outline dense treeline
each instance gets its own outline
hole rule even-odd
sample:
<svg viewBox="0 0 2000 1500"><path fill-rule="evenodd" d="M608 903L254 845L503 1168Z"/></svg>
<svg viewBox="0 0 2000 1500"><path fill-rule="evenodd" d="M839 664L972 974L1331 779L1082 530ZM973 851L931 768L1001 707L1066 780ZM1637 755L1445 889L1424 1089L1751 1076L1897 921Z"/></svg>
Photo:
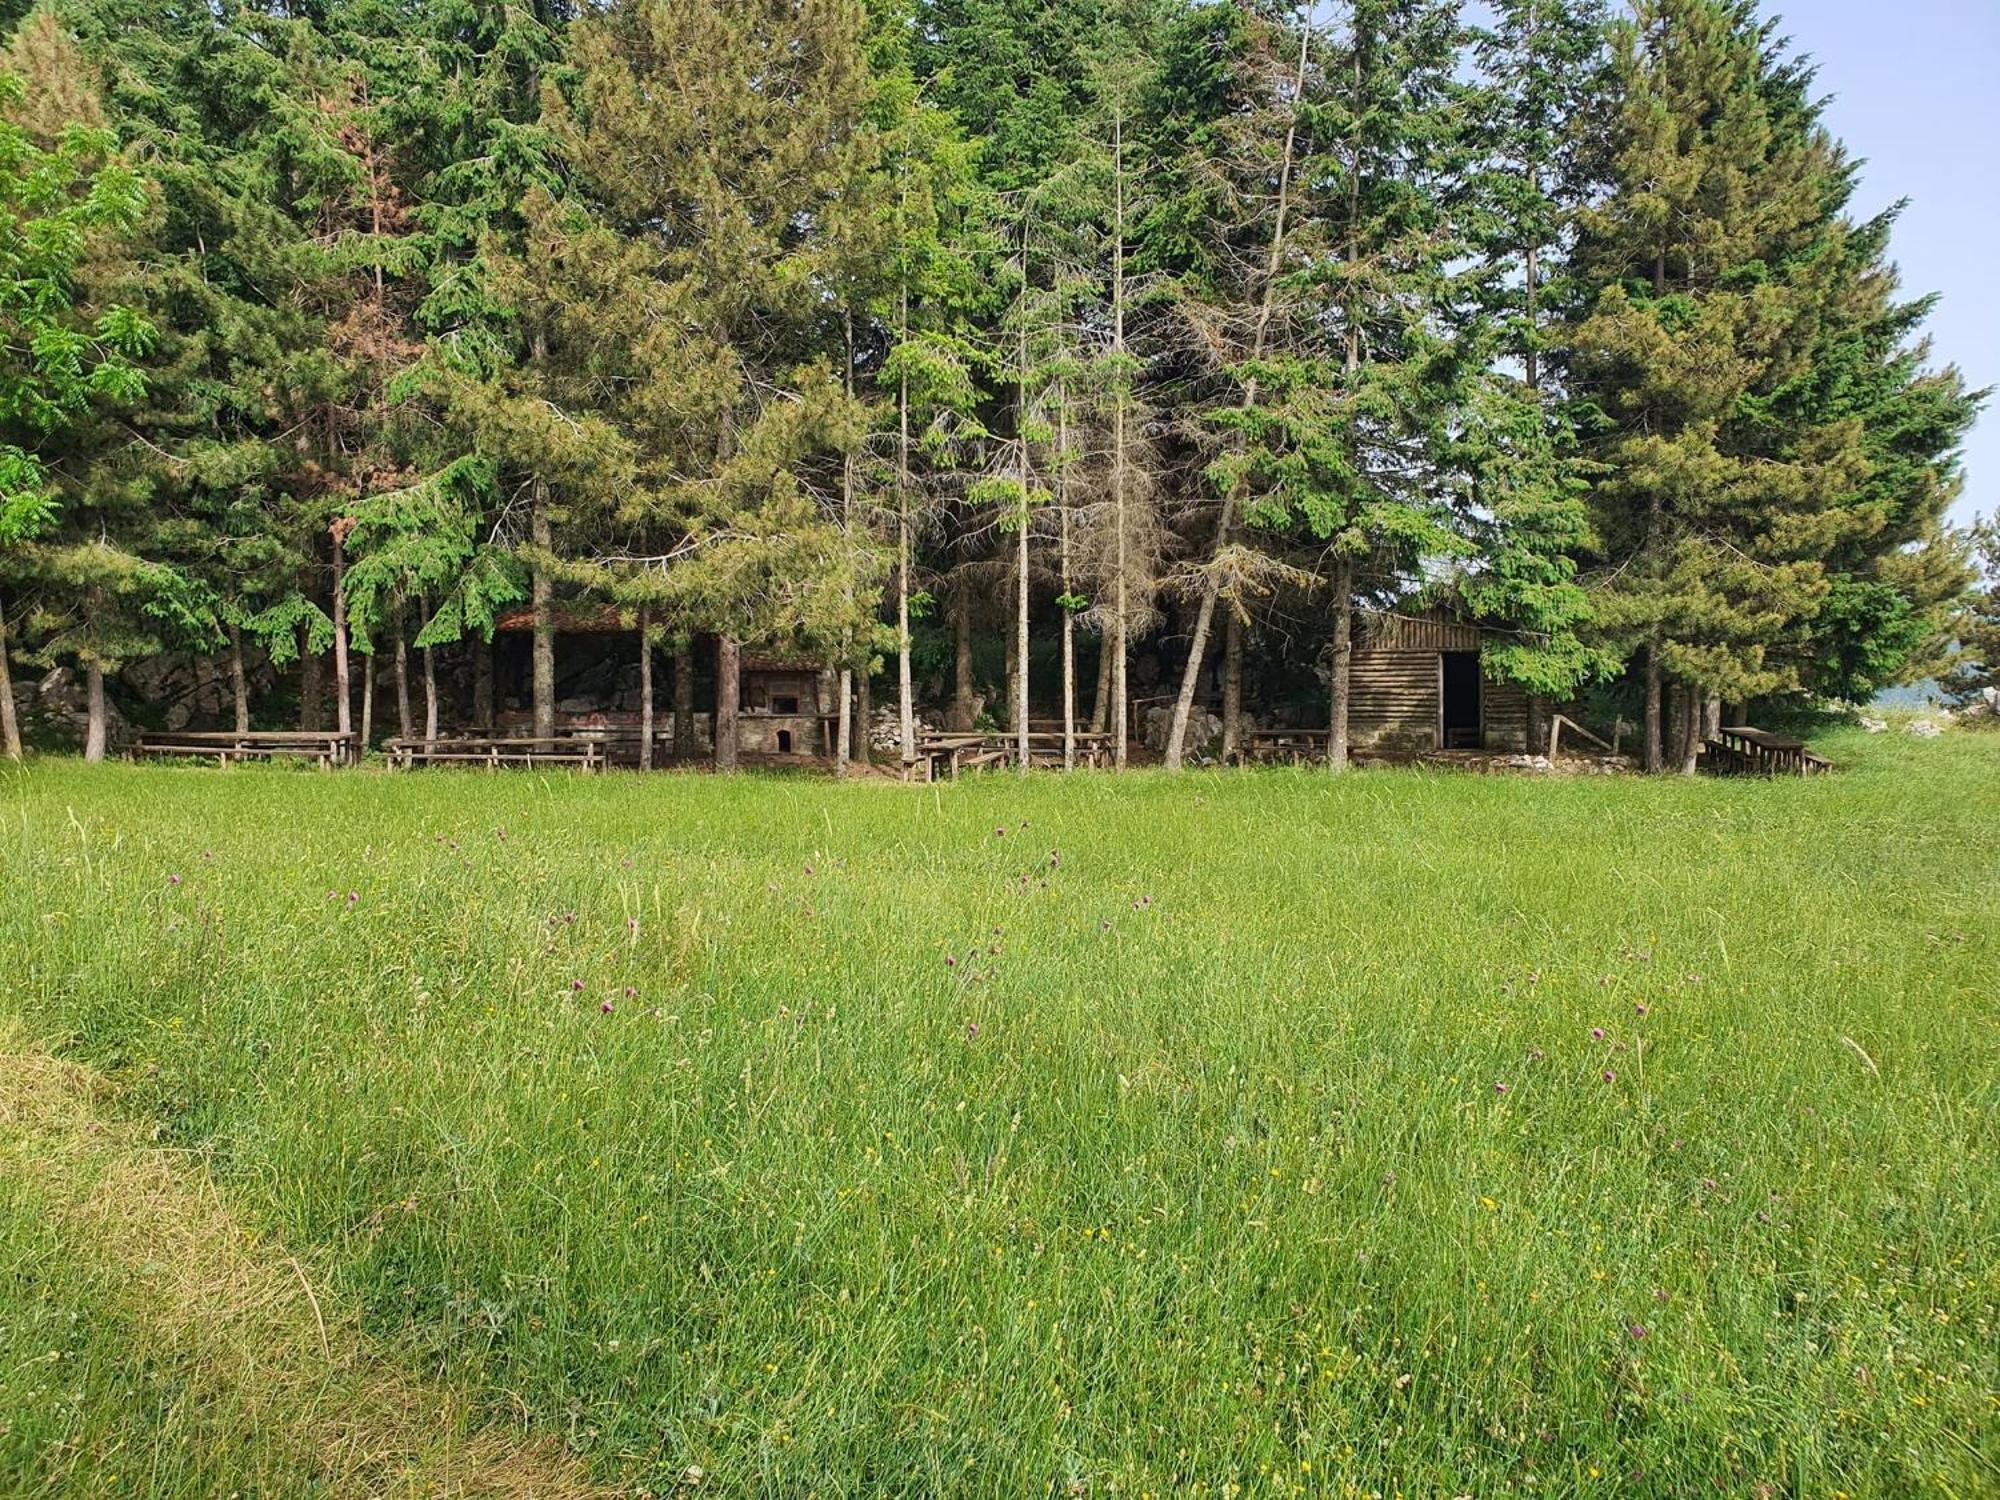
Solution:
<svg viewBox="0 0 2000 1500"><path fill-rule="evenodd" d="M362 726L386 654L408 734L414 652L434 732L443 675L483 688L474 659L506 610L532 610L535 732L554 729L558 621L613 610L649 647L672 655L680 713L698 644L729 699L741 644L824 660L866 705L893 699L905 750L926 707L970 723L1003 677L992 718L1025 734L1031 701L1110 730L1122 764L1138 677L1173 710L1169 765L1219 663L1225 749L1257 706L1311 695L1340 767L1357 611L1439 601L1488 628L1485 672L1555 704L1598 693L1643 724L1648 767L1684 766L1721 703L1792 694L1853 697L1936 668L1970 577L1967 541L1945 527L1978 394L1930 365L1888 255L1894 216L1855 217L1855 165L1825 130L1812 72L1745 0L1503 0L1474 12L1450 0L634 0L576 7L559 0L46 1L10 19L0 111L0 711L18 754L7 661L72 668L89 687L91 754L104 751L105 675L164 652L225 659L239 727L271 711ZM842 761L867 743L844 717Z"/></svg>

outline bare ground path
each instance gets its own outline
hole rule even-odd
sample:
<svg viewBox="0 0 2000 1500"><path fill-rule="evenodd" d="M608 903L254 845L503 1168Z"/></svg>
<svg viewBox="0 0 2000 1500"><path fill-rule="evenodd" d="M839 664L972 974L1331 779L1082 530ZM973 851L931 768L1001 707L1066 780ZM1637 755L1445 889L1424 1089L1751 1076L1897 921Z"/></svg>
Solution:
<svg viewBox="0 0 2000 1500"><path fill-rule="evenodd" d="M75 1255L110 1274L134 1339L236 1427L249 1422L290 1472L309 1477L332 1495L463 1500L595 1500L620 1493L593 1483L584 1465L553 1442L477 1429L456 1392L413 1376L359 1330L354 1315L317 1289L307 1268L233 1215L204 1171L184 1156L151 1144L107 1108L113 1089L103 1077L27 1044L18 1030L0 1023L0 1173L33 1185Z"/></svg>

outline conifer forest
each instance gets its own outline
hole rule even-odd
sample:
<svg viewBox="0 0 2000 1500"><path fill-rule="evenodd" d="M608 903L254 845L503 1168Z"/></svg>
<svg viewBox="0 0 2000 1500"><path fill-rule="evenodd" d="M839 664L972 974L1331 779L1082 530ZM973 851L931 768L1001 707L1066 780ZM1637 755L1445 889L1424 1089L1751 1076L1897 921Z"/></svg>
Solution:
<svg viewBox="0 0 2000 1500"><path fill-rule="evenodd" d="M1925 293L1898 285L1894 213L1856 211L1857 165L1826 127L1815 69L1752 0L1067 0L15 0L0 7L0 716L18 757L23 680L62 671L84 705L84 751L104 755L135 665L193 659L221 685L210 722L437 734L439 721L493 722L495 630L519 631L518 708L538 735L555 727L565 631L616 628L666 714L733 699L743 651L808 662L839 678L839 763L914 743L919 724L1091 727L1124 766L1151 712L1166 765L1198 752L1189 720L1217 708L1225 754L1253 722L1317 725L1334 769L1346 762L1353 652L1365 619L1440 610L1478 629L1484 681L1626 722L1648 770L1686 768L1727 703L1850 699L1941 670L1974 577L1972 539L1947 525L1979 393L1928 356Z"/></svg>

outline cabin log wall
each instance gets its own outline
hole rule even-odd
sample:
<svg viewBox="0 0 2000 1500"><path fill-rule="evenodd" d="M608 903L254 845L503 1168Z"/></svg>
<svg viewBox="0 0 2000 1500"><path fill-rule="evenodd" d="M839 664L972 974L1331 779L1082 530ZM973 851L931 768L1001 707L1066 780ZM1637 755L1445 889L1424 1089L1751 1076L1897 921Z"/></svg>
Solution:
<svg viewBox="0 0 2000 1500"><path fill-rule="evenodd" d="M1350 695L1350 744L1356 747L1403 753L1423 753L1437 749L1440 708L1440 659L1436 651L1363 649L1354 653Z"/></svg>

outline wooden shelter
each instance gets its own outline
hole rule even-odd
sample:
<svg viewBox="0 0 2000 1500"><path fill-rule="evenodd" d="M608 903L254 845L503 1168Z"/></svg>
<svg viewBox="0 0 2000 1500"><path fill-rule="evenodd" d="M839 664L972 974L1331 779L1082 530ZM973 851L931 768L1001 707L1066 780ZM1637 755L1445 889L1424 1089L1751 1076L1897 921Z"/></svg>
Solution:
<svg viewBox="0 0 2000 1500"><path fill-rule="evenodd" d="M1519 686L1489 681L1481 669L1482 630L1438 608L1421 614L1375 613L1362 617L1351 665L1350 746L1390 754L1419 754L1445 750L1524 752L1529 748L1531 712L1528 695Z"/></svg>

